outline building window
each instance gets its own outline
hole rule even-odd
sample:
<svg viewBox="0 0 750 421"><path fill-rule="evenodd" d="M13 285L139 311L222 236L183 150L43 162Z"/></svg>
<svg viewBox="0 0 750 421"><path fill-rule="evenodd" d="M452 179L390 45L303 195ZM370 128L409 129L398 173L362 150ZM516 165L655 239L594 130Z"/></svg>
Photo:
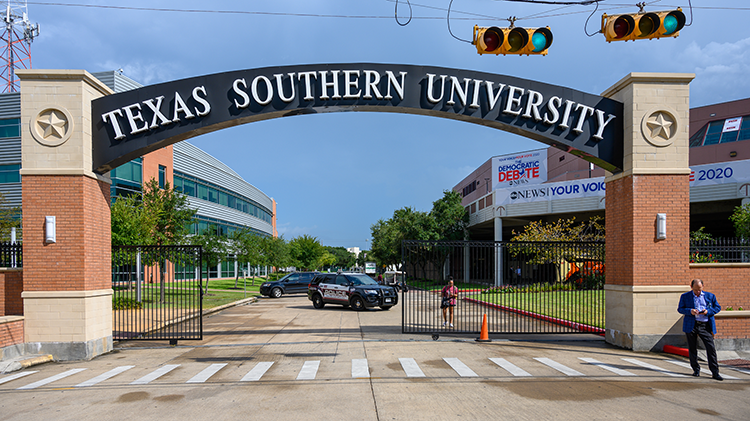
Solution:
<svg viewBox="0 0 750 421"><path fill-rule="evenodd" d="M159 165L158 170L158 178L159 188L163 189L165 187L166 179L166 167L162 165Z"/></svg>
<svg viewBox="0 0 750 421"><path fill-rule="evenodd" d="M20 172L21 164L12 164L10 165L0 165L0 184L15 183L21 183Z"/></svg>
<svg viewBox="0 0 750 421"><path fill-rule="evenodd" d="M20 137L20 118L13 119L0 119L0 138L9 138Z"/></svg>

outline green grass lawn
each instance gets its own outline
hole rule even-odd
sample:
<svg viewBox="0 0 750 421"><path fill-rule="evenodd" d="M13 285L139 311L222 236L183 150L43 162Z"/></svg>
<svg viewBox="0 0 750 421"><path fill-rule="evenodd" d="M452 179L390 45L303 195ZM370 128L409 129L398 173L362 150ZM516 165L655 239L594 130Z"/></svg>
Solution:
<svg viewBox="0 0 750 421"><path fill-rule="evenodd" d="M238 290L244 290L246 287L248 292L252 292L255 294L259 294L259 289L261 284L267 280L259 277L253 278L247 278L245 281L241 276L237 282ZM235 279L217 279L213 280L208 280L208 286L209 290L235 290ZM206 282L204 279L203 284L205 289Z"/></svg>
<svg viewBox="0 0 750 421"><path fill-rule="evenodd" d="M196 287L190 288L179 288L173 287L173 284L167 284L165 288L165 303L161 302L160 289L159 285L150 284L142 287L142 295L141 308L146 309L173 308L185 309L198 307L199 293ZM209 292L203 296L203 309L209 309L254 296L259 296L258 285L253 289L248 285L247 291L241 289L235 290L218 288L214 289L213 283L209 283ZM122 290L116 291L114 299L125 300L124 304L134 304L136 296L135 288L130 291L126 291ZM232 280L231 287L235 286Z"/></svg>
<svg viewBox="0 0 750 421"><path fill-rule="evenodd" d="M605 298L603 290L578 290L574 291L557 291L522 293L485 293L466 296L472 298L482 301L553 317L597 327L604 328L604 318Z"/></svg>

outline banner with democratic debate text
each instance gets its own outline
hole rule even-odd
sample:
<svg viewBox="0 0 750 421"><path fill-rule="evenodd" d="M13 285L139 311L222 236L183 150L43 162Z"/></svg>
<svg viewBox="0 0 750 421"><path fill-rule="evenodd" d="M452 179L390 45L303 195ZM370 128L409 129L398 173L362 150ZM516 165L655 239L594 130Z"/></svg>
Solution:
<svg viewBox="0 0 750 421"><path fill-rule="evenodd" d="M603 177L590 178L528 186L517 186L513 188L499 189L496 193L496 204L501 205L513 203L523 203L564 199L571 198L580 198L598 196L605 197L606 188ZM750 181L750 160L739 160L710 164L691 166L690 187L735 183Z"/></svg>
<svg viewBox="0 0 750 421"><path fill-rule="evenodd" d="M510 155L498 156L492 158L492 172L493 176L492 189L501 189L510 187L540 184L547 181L547 149L540 149Z"/></svg>

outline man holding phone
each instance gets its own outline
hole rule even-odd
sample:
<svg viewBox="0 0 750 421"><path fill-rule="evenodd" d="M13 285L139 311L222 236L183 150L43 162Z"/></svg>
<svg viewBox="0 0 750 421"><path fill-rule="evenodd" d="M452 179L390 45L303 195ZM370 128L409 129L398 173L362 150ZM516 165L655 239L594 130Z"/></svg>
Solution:
<svg viewBox="0 0 750 421"><path fill-rule="evenodd" d="M693 376L698 377L700 373L700 367L697 361L697 338L700 337L706 349L709 368L712 373L712 378L719 381L723 380L719 373L718 361L713 339L716 329L714 317L721 309L714 294L703 290L703 282L699 279L692 279L691 284L691 291L681 295L678 308L678 312L684 315L683 326L683 331L686 335L688 343L690 364L693 369Z"/></svg>

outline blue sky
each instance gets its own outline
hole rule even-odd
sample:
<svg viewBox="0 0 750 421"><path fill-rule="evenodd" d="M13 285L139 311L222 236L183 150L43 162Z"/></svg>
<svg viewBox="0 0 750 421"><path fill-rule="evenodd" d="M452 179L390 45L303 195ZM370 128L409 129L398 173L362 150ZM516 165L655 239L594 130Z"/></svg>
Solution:
<svg viewBox="0 0 750 421"><path fill-rule="evenodd" d="M240 69L299 64L365 62L428 65L483 71L529 79L599 94L631 72L684 72L697 74L691 85L691 107L750 97L750 37L745 31L750 5L746 0L693 0L693 24L683 30L677 39L606 43L601 33L589 38L583 27L595 6L556 6L492 0L454 0L451 11L451 29L458 38L471 40L473 26L507 26L507 17L518 16L517 26L530 27L550 26L555 38L547 57L479 56L473 46L450 35L445 17L450 0L417 0L411 3L414 20L402 27L394 20L394 0L278 0L272 1L109 0L72 0L65 6L29 1L29 20L41 24L41 33L31 46L34 69L83 69L93 72L122 68L130 78L148 84ZM370 226L378 220L391 217L394 210L406 206L428 211L432 202L492 156L538 148L545 145L502 131L460 122L414 115L355 113L336 113L302 116L259 122L194 138L189 141L233 167L242 177L278 201L278 228L287 240L306 233L319 239L323 245L369 248ZM588 34L599 30L602 13L614 14L638 11L621 0L601 1L599 10L589 19ZM649 1L648 11L682 8L691 20L687 1ZM200 10L207 12L175 12L77 6L73 5L122 6L132 8ZM408 20L409 6L402 0L398 9L401 24Z"/></svg>

